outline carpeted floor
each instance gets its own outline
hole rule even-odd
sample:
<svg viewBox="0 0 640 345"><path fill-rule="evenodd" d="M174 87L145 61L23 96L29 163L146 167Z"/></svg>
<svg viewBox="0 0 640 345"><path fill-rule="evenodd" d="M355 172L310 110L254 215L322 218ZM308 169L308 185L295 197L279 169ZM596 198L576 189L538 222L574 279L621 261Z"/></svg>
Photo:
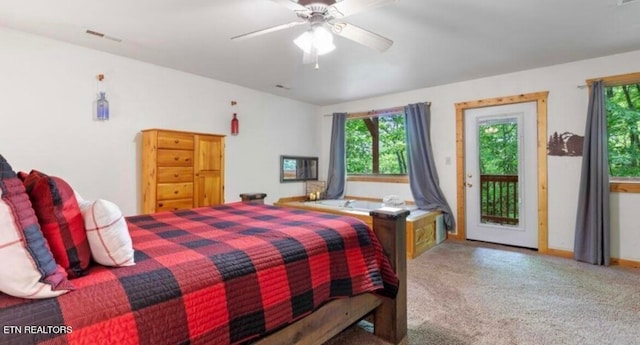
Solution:
<svg viewBox="0 0 640 345"><path fill-rule="evenodd" d="M600 345L605 344L640 345L640 270L616 266L600 267L561 258L537 254L533 251L480 243L447 241L433 248L416 259L408 261L408 338L411 345L436 344L459 345L470 344L505 345L518 344L529 345L553 344ZM361 328L353 326L324 345L387 345Z"/></svg>

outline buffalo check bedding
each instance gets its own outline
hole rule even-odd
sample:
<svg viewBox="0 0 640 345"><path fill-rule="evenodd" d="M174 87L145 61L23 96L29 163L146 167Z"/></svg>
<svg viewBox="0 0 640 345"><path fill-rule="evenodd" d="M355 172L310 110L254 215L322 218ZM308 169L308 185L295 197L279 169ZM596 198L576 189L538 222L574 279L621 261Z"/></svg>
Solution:
<svg viewBox="0 0 640 345"><path fill-rule="evenodd" d="M37 300L20 299L0 293L0 344L228 344L245 343L284 326L309 314L329 300L369 292L392 297L397 293L398 281L374 234L368 226L355 218L307 211L244 203L234 203L214 207L127 217L135 251L136 266L113 268L93 264L86 276L71 280L77 289L57 298Z"/></svg>

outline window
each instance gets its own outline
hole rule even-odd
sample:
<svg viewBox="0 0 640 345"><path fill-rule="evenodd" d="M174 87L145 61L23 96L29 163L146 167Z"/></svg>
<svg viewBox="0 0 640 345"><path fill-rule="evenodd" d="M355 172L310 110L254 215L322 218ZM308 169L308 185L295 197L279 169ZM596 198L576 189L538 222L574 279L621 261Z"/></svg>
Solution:
<svg viewBox="0 0 640 345"><path fill-rule="evenodd" d="M394 182L407 182L406 176L407 170L404 113L395 113L378 116L349 118L346 122L346 156L347 174L350 180L382 180ZM384 177L392 177L390 179Z"/></svg>
<svg viewBox="0 0 640 345"><path fill-rule="evenodd" d="M613 178L640 178L640 81L637 83L605 87L608 133L609 166L610 174Z"/></svg>
<svg viewBox="0 0 640 345"><path fill-rule="evenodd" d="M609 171L611 178L612 191L625 192L640 192L640 73L622 75L603 78L605 88L608 134Z"/></svg>

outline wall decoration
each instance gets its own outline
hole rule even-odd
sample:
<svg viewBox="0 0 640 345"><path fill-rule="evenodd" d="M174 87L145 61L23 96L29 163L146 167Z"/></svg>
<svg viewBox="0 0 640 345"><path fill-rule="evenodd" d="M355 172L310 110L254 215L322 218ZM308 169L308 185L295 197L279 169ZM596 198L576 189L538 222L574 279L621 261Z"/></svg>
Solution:
<svg viewBox="0 0 640 345"><path fill-rule="evenodd" d="M233 113L233 117L231 121L231 135L238 135L239 131L239 121L237 118L237 113Z"/></svg>
<svg viewBox="0 0 640 345"><path fill-rule="evenodd" d="M100 121L104 121L109 120L109 103L105 97L106 92L105 89L104 78L104 74L97 74L98 86L98 98L95 102L95 113L96 119Z"/></svg>
<svg viewBox="0 0 640 345"><path fill-rule="evenodd" d="M231 121L231 135L238 135L239 133L239 121L237 117L237 113L235 111L233 114L233 117ZM237 102L235 101L231 101L231 105L232 107L237 105Z"/></svg>
<svg viewBox="0 0 640 345"><path fill-rule="evenodd" d="M549 138L547 149L548 155L557 156L582 156L584 136L580 136L576 134L569 132L563 132L562 134L558 134L558 132L554 132Z"/></svg>

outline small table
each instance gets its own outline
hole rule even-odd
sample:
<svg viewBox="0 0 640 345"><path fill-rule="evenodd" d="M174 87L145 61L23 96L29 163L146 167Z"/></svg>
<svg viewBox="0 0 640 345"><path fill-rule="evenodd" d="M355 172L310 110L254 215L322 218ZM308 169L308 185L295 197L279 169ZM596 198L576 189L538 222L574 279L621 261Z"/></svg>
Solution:
<svg viewBox="0 0 640 345"><path fill-rule="evenodd" d="M264 204L264 200L268 194L264 193L243 193L239 195L241 198L242 202L250 203L263 204Z"/></svg>

